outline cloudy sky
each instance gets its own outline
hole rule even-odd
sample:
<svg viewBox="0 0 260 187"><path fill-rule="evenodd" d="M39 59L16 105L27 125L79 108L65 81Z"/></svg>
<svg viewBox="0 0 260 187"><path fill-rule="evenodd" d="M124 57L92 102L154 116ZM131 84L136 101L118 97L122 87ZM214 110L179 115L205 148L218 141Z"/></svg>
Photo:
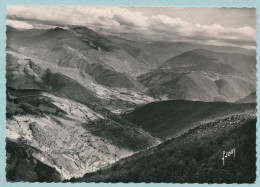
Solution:
<svg viewBox="0 0 260 187"><path fill-rule="evenodd" d="M206 44L233 46L238 46L249 49L256 49L256 11L252 8L213 8L171 7L162 7L158 8L152 7L84 7L80 6L68 7L60 7L46 6L36 7L8 6L7 9L7 25L15 27L19 29L29 29L36 28L41 29L52 28L58 26L64 27L74 25L86 26L102 34L111 34L116 35L130 39L142 40L147 41L153 40L164 41L181 41Z"/></svg>

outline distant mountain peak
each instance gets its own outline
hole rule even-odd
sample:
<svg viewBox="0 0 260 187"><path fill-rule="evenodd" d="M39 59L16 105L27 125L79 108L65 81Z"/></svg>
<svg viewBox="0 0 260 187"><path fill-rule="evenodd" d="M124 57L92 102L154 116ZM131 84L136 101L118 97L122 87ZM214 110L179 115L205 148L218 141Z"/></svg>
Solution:
<svg viewBox="0 0 260 187"><path fill-rule="evenodd" d="M86 27L78 26L74 26L69 28L71 29L71 30L81 34L91 35L89 36L93 37L97 37L100 35L98 34L94 31Z"/></svg>
<svg viewBox="0 0 260 187"><path fill-rule="evenodd" d="M11 32L15 31L13 32L19 32L21 31L11 26L7 25L6 27L6 31L13 31Z"/></svg>
<svg viewBox="0 0 260 187"><path fill-rule="evenodd" d="M52 29L49 30L58 31L62 31L66 30L60 27L56 27Z"/></svg>
<svg viewBox="0 0 260 187"><path fill-rule="evenodd" d="M201 48L199 49L195 49L189 52L199 53L197 54L210 53L215 53L212 51L207 49L203 49Z"/></svg>
<svg viewBox="0 0 260 187"><path fill-rule="evenodd" d="M63 32L67 32L67 30L63 28L59 27L54 27L56 28L51 29L50 28L48 32L59 32L59 33Z"/></svg>

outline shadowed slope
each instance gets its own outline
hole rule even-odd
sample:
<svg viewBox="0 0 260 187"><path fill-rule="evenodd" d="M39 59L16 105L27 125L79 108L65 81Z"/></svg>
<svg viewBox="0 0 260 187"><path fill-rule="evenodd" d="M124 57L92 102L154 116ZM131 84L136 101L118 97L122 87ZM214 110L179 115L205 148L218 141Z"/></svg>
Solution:
<svg viewBox="0 0 260 187"><path fill-rule="evenodd" d="M223 117L223 116L239 114L250 114L255 115L255 104L237 104L218 102L205 102L177 100L175 101L167 101L151 103L140 107L128 113L123 115L126 119L142 128L153 135L164 139L170 138L177 135L190 128L191 128L204 121L209 121Z"/></svg>
<svg viewBox="0 0 260 187"><path fill-rule="evenodd" d="M99 170L98 172L85 174L84 177L77 179L72 179L73 182L152 182L185 183L189 182L192 183L196 182L201 183L254 183L256 178L256 137L255 133L256 127L256 121L254 117L245 115L238 115L217 120L201 125L193 129L178 137L161 144L158 146L123 159L111 166L105 169ZM225 159L224 167L222 159L223 155L222 150L229 151L235 148L235 154Z"/></svg>

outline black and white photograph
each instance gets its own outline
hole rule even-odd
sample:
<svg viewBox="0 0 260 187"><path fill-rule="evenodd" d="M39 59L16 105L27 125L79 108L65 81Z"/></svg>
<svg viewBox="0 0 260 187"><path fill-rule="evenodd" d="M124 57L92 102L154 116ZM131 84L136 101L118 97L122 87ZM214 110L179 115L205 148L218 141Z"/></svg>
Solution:
<svg viewBox="0 0 260 187"><path fill-rule="evenodd" d="M255 183L256 179L256 23L256 8L194 7L76 6L6 6L6 13L6 168L6 182L36 182L131 183Z"/></svg>

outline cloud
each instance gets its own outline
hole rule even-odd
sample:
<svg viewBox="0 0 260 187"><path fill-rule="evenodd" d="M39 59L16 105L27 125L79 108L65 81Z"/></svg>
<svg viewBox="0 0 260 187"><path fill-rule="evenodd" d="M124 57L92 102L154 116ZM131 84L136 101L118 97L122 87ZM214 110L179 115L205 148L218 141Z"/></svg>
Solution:
<svg viewBox="0 0 260 187"><path fill-rule="evenodd" d="M148 21L150 22L149 27L150 30L156 32L164 33L170 35L177 34L181 36L189 36L192 34L193 30L193 25L190 23L179 18L171 18L167 16L163 15L159 15L157 16L152 16L150 20Z"/></svg>
<svg viewBox="0 0 260 187"><path fill-rule="evenodd" d="M68 6L64 7L60 6L24 7L19 6L7 6L7 16L8 20L7 24L15 27L28 28L35 27L40 24L55 25L59 26L68 25L79 25L88 27L94 30L97 30L107 34L120 34L124 37L128 32L128 36L136 35L146 40L181 41L189 40L194 42L215 43L229 45L240 45L246 47L246 48L255 47L256 43L256 29L253 28L246 25L237 28L225 27L219 24L207 24L207 25L194 22L192 23L175 16L174 18L163 14L163 8L160 14L156 14L151 16L144 15L141 11L131 11L126 8L120 7L98 7Z"/></svg>
<svg viewBox="0 0 260 187"><path fill-rule="evenodd" d="M33 27L32 25L27 23L23 21L11 20L7 19L6 22L6 24L12 27L14 27L18 29L32 29Z"/></svg>
<svg viewBox="0 0 260 187"><path fill-rule="evenodd" d="M238 28L224 27L218 24L206 25L196 24L192 24L179 18L172 18L162 15L157 16L153 16L150 20L149 29L153 32L154 36L157 32L157 34L163 36L165 40L183 40L188 39L192 41L200 40L206 43L208 42L212 43L213 40L216 45L218 43L228 45L230 42L230 46L235 44L238 45L247 45L244 47L249 48L248 46L252 45L254 48L256 44L256 30L248 26Z"/></svg>
<svg viewBox="0 0 260 187"><path fill-rule="evenodd" d="M152 16L151 21L150 19L151 23L155 23L166 26L175 27L188 27L192 25L186 21L181 20L183 19L177 18L171 18L167 16L163 15L158 15L156 16Z"/></svg>
<svg viewBox="0 0 260 187"><path fill-rule="evenodd" d="M128 11L123 8L117 7L60 7L62 6L57 7L53 6L49 7L48 6L36 7L26 7L8 6L7 9L7 18L10 19L26 20L44 22L49 24L64 25L68 24L69 25L86 25L84 26L93 25L97 25L107 27L118 27L122 26L131 27L145 27L146 21L147 18L139 13L135 13Z"/></svg>

